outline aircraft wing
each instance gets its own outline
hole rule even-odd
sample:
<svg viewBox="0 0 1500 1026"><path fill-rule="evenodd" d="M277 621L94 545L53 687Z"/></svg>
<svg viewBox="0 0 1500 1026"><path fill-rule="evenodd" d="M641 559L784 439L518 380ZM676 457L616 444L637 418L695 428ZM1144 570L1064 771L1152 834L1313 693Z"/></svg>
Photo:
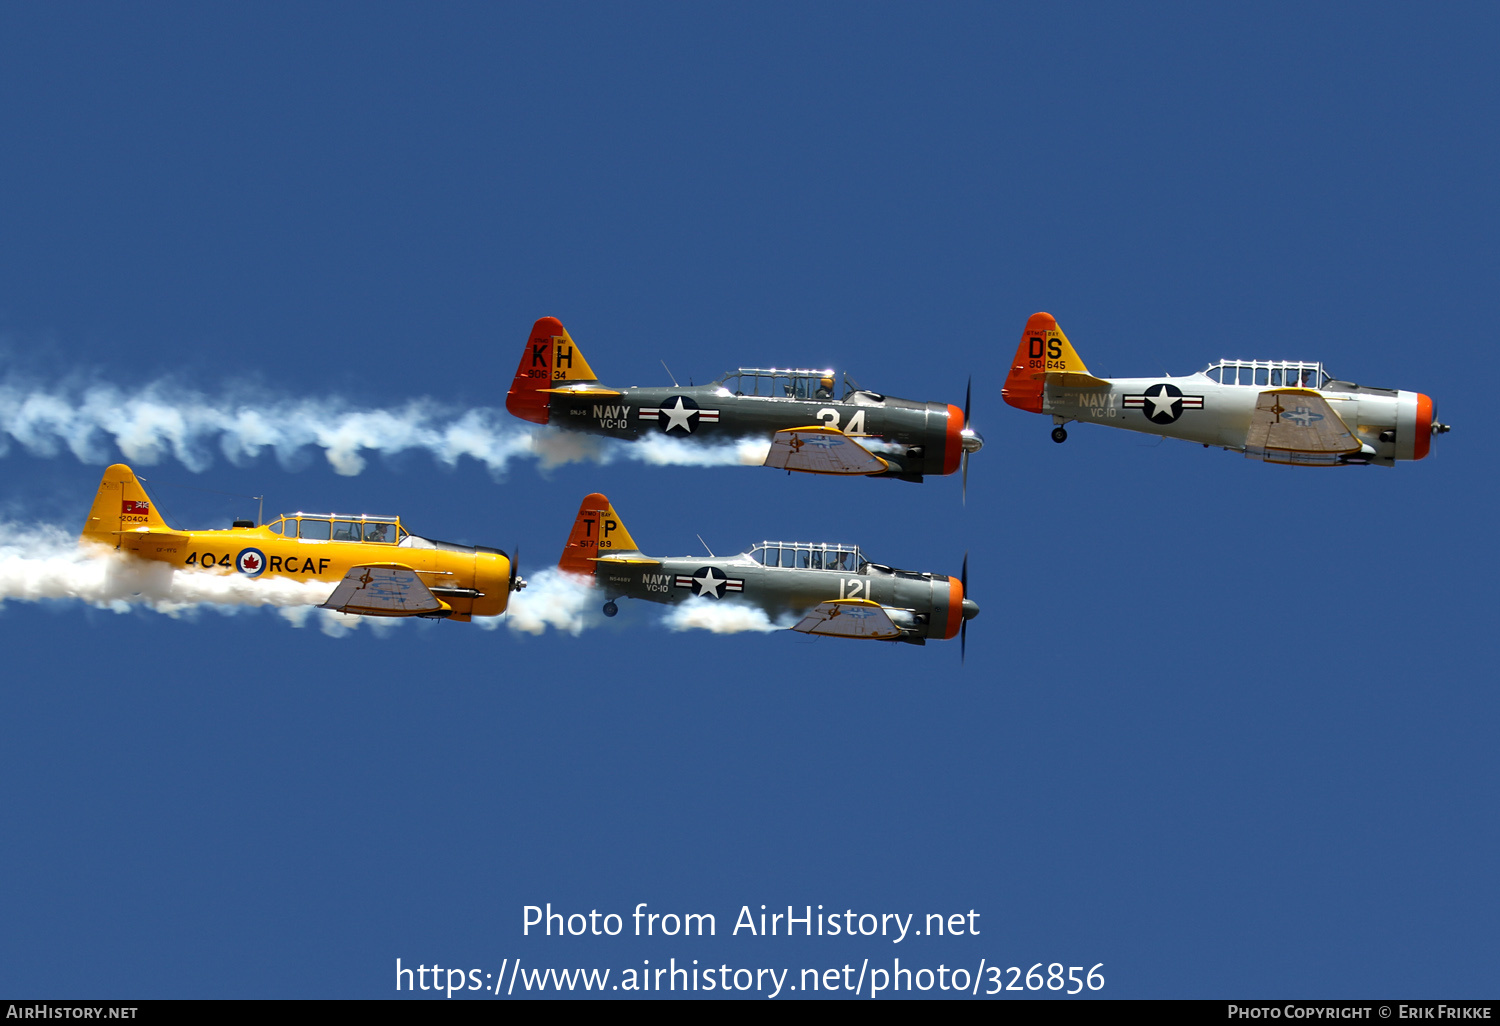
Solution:
<svg viewBox="0 0 1500 1026"><path fill-rule="evenodd" d="M898 637L900 631L880 604L869 600L860 599L826 600L810 611L793 629L804 633L848 638L887 639Z"/></svg>
<svg viewBox="0 0 1500 1026"><path fill-rule="evenodd" d="M1336 463L1341 456L1361 451L1362 443L1354 437L1340 417L1320 395L1310 390L1289 388L1263 391L1258 396L1246 443L1247 456L1263 458L1266 462L1312 465Z"/></svg>
<svg viewBox="0 0 1500 1026"><path fill-rule="evenodd" d="M437 598L410 568L394 564L371 564L352 567L329 598L320 607L355 614L389 616L406 616L437 612L449 608Z"/></svg>
<svg viewBox="0 0 1500 1026"><path fill-rule="evenodd" d="M814 425L777 431L763 465L774 468L824 474L865 475L882 473L888 469L888 463L836 428Z"/></svg>

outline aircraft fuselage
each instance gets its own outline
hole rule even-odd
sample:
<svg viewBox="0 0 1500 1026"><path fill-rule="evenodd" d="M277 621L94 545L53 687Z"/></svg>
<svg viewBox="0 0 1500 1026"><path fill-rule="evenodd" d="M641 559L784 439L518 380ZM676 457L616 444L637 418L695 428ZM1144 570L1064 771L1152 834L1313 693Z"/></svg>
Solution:
<svg viewBox="0 0 1500 1026"><path fill-rule="evenodd" d="M903 571L867 563L859 570L820 569L763 566L747 552L731 557L672 557L659 559L658 565L613 562L603 557L595 563L595 581L609 599L627 597L668 604L706 600L760 607L774 623L799 616L824 601L858 599L880 603L903 632L900 640L922 643L927 638L953 638L964 616L964 593L958 579L943 575Z"/></svg>
<svg viewBox="0 0 1500 1026"><path fill-rule="evenodd" d="M543 422L562 428L633 441L655 435L707 444L732 443L748 437L771 438L779 430L818 425L837 428L891 464L891 475L916 476L953 473L963 452L963 411L943 403L918 402L856 390L844 399L810 399L739 395L717 384L684 387L629 387L612 396L561 391L550 394Z"/></svg>
<svg viewBox="0 0 1500 1026"><path fill-rule="evenodd" d="M1182 377L1108 379L1108 387L1072 387L1047 384L1039 412L1052 415L1057 422L1093 422L1159 436L1171 437L1246 453L1246 440L1258 398L1265 388L1252 385L1222 384L1200 373ZM1349 461L1385 465L1425 457L1430 440L1431 408L1421 409L1426 397L1414 392L1373 388L1331 380L1320 389L1307 389L1324 399L1366 449Z"/></svg>

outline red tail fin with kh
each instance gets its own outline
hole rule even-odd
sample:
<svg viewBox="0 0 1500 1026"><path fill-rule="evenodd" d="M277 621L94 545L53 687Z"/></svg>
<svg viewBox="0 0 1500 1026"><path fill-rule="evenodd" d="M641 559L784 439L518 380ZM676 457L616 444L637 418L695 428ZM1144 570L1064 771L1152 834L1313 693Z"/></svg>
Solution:
<svg viewBox="0 0 1500 1026"><path fill-rule="evenodd" d="M597 379L561 322L556 317L544 317L535 322L506 401L507 409L515 416L542 425L548 422L550 390L569 384L593 382Z"/></svg>

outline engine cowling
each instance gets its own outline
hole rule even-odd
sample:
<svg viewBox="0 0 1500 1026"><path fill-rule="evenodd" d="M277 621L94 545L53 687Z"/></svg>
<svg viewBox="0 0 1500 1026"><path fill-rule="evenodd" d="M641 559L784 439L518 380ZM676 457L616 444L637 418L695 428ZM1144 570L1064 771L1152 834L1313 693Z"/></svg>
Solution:
<svg viewBox="0 0 1500 1026"><path fill-rule="evenodd" d="M472 615L485 616L495 616L505 611L509 597L510 559L505 555L480 551L475 556L473 588L483 594L473 600Z"/></svg>
<svg viewBox="0 0 1500 1026"><path fill-rule="evenodd" d="M1406 391L1399 391L1397 399L1397 417L1395 441L1395 459L1400 460L1418 460L1427 456L1430 449L1435 413L1434 404L1428 395Z"/></svg>

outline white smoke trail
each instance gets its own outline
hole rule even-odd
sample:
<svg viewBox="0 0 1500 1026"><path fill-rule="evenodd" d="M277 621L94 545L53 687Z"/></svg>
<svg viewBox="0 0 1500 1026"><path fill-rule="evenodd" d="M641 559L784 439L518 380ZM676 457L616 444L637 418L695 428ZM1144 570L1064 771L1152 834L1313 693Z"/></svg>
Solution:
<svg viewBox="0 0 1500 1026"><path fill-rule="evenodd" d="M588 628L601 626L607 622L601 612L602 592L585 576L566 573L555 568L546 568L531 578L527 588L511 597L506 617L474 621L491 630L502 622L514 632L541 635L549 628L576 636ZM759 608L732 602L723 603L696 597L661 612L660 621L671 630L705 629L715 633L768 632L785 629L795 622L775 623Z"/></svg>
<svg viewBox="0 0 1500 1026"><path fill-rule="evenodd" d="M0 457L14 444L35 456L54 457L66 452L85 463L104 464L120 456L131 464L154 465L169 457L198 473L212 465L216 448L232 465L245 465L269 449L286 468L293 470L305 448L320 449L335 473L351 477L365 470L367 452L387 456L422 450L449 467L466 457L480 462L498 479L516 458L536 458L544 469L575 461L609 462L627 458L658 465L709 466L760 465L769 449L768 440L751 439L708 445L653 434L635 443L521 424L500 408L457 409L425 398L394 408L356 408L341 398L303 399L208 396L161 381L128 392L107 383L71 389L39 387L11 375L0 381Z"/></svg>
<svg viewBox="0 0 1500 1026"><path fill-rule="evenodd" d="M673 631L700 629L722 634L750 631L770 632L786 629L791 625L772 622L766 613L758 607L716 601L710 598L697 597L685 600L663 616L662 623Z"/></svg>
<svg viewBox="0 0 1500 1026"><path fill-rule="evenodd" d="M600 596L587 577L567 573L556 568L545 568L529 578L527 588L511 595L506 616L475 621L492 630L501 620L512 632L542 635L548 627L577 636L586 628L603 622L602 614L597 610Z"/></svg>
<svg viewBox="0 0 1500 1026"><path fill-rule="evenodd" d="M311 619L326 636L341 637L365 625L379 636L400 627L406 618L357 616L319 608L337 585L331 581L299 581L278 577L250 578L238 573L214 573L176 569L166 563L140 559L106 548L80 546L75 534L56 526L0 522L0 608L8 601L70 599L122 613L140 607L178 618L207 609L229 610L269 606L294 627L306 627ZM541 635L549 628L576 636L586 629L606 623L599 608L602 593L585 578L548 567L533 576L526 590L512 595L507 616L475 618L480 627L492 630L503 624L516 633ZM693 598L663 613L663 624L675 631L697 628L722 633L781 630L790 625L772 623L760 609L743 605Z"/></svg>
<svg viewBox="0 0 1500 1026"><path fill-rule="evenodd" d="M770 452L771 439L750 437L711 445L663 435L648 435L634 443L615 442L612 448L632 447L632 457L654 465L710 466L761 466Z"/></svg>
<svg viewBox="0 0 1500 1026"><path fill-rule="evenodd" d="M317 606L333 592L334 582L300 582L285 578L251 579L237 573L220 574L176 570L164 563L139 559L107 549L80 547L75 535L56 526L0 523L0 603L9 600L73 599L122 612L137 604L174 616L206 606L295 608Z"/></svg>

